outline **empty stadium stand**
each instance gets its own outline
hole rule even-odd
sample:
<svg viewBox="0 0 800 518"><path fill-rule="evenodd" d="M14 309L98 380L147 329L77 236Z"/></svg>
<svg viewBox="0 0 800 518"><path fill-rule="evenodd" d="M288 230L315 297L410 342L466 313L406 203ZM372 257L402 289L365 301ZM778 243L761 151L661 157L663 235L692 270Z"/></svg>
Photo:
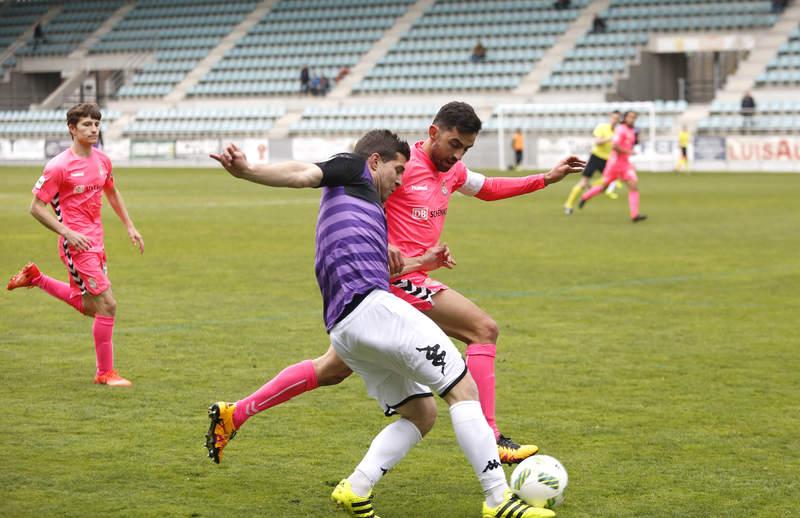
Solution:
<svg viewBox="0 0 800 518"><path fill-rule="evenodd" d="M558 10L554 9L552 0L503 0L495 2L437 0L400 40L396 46L378 63L354 89L354 93L364 94L393 92L492 91L507 91L515 88L547 48L553 46L557 38L577 16L587 0L572 1L570 9ZM487 49L486 59L475 63L470 59L473 48L479 42Z"/></svg>
<svg viewBox="0 0 800 518"><path fill-rule="evenodd" d="M253 0L241 0L221 2L213 0L182 0L165 3L159 0L138 0L135 8L125 15L123 19L91 49L91 53L135 52L155 52L156 60L144 66L142 70L134 76L131 82L122 87L118 93L119 98L162 97L170 92L198 62L254 8L257 2Z"/></svg>
<svg viewBox="0 0 800 518"><path fill-rule="evenodd" d="M766 71L757 78L756 83L757 87L761 88L778 87L797 87L800 83L800 25L793 32L787 42L782 45L776 58L769 63Z"/></svg>
<svg viewBox="0 0 800 518"><path fill-rule="evenodd" d="M69 137L66 124L65 110L43 110L37 111L3 110L0 114L0 138L31 138L38 137L65 138ZM120 117L120 113L113 110L103 110L103 124L108 124Z"/></svg>
<svg viewBox="0 0 800 518"><path fill-rule="evenodd" d="M414 0L281 0L199 81L189 93L189 97L216 96L238 96L283 95L299 93L300 88L299 75L302 67L308 66L312 76L326 77L331 84L342 67L352 67L395 22Z"/></svg>
<svg viewBox="0 0 800 518"><path fill-rule="evenodd" d="M285 114L285 107L278 105L267 105L262 107L234 108L212 108L140 110L135 114L135 119L124 131L124 136L152 138L164 136L175 137L202 137L208 135L220 136L229 135L262 135L271 128L275 120Z"/></svg>
<svg viewBox="0 0 800 518"><path fill-rule="evenodd" d="M735 31L759 29L773 25L779 16L771 12L771 3L767 1L736 0L699 2L687 0L612 0L610 7L599 15L606 21L606 32L593 34L590 29L577 43L564 60L541 84L542 90L561 90L612 89L616 78L634 59L653 33Z"/></svg>

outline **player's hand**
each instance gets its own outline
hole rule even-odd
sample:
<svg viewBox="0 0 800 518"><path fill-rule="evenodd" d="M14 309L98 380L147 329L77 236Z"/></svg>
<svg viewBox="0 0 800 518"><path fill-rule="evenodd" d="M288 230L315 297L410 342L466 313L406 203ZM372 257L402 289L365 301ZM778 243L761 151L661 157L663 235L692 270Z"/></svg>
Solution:
<svg viewBox="0 0 800 518"><path fill-rule="evenodd" d="M428 249L421 257L422 265L421 269L425 271L431 271L442 267L452 269L456 263L452 256L448 246L445 244L440 244Z"/></svg>
<svg viewBox="0 0 800 518"><path fill-rule="evenodd" d="M405 266L405 262L401 252L398 248L392 245L388 245L389 267L389 271L390 277L392 277L400 274Z"/></svg>
<svg viewBox="0 0 800 518"><path fill-rule="evenodd" d="M240 178L250 170L250 165L244 152L234 144L230 143L225 147L221 153L217 154L210 154L210 158L217 160L229 173L235 177Z"/></svg>
<svg viewBox="0 0 800 518"><path fill-rule="evenodd" d="M138 247L141 255L144 251L144 242L142 237L135 227L131 225L127 229L128 234L130 239L134 246Z"/></svg>
<svg viewBox="0 0 800 518"><path fill-rule="evenodd" d="M77 232L68 229L63 235L69 245L76 250L80 252L86 251L90 249L92 245L92 241L86 236Z"/></svg>
<svg viewBox="0 0 800 518"><path fill-rule="evenodd" d="M548 172L544 176L545 185L549 185L560 181L568 174L582 172L586 165L586 162L575 156L569 156L560 161Z"/></svg>

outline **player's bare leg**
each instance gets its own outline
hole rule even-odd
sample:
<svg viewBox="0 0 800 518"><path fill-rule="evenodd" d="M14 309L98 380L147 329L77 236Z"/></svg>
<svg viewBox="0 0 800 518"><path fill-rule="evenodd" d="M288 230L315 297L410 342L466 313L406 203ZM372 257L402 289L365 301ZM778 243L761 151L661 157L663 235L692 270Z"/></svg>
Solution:
<svg viewBox="0 0 800 518"><path fill-rule="evenodd" d="M495 372L494 361L499 330L494 319L474 303L453 289L438 291L433 297L433 308L425 312L446 334L467 344L466 356L468 369L478 388L480 404L487 421L494 432L497 445L501 460L506 463L517 463L538 452L538 447L534 445L521 445L500 433L495 420L496 399L495 392Z"/></svg>

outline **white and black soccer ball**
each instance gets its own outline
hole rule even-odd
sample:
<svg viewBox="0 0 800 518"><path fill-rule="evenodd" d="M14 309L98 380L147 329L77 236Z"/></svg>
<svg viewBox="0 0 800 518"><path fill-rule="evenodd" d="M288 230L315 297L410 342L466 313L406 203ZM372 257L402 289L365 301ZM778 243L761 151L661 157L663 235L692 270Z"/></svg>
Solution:
<svg viewBox="0 0 800 518"><path fill-rule="evenodd" d="M531 506L543 508L552 508L564 501L564 492L568 483L568 475L562 464L556 459L547 455L534 455L520 462L511 474L511 487L515 494Z"/></svg>

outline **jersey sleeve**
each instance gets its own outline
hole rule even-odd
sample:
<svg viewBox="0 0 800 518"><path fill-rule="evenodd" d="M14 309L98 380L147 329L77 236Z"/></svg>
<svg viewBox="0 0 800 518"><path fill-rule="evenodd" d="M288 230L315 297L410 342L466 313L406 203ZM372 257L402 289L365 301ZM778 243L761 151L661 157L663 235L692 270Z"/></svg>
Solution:
<svg viewBox="0 0 800 518"><path fill-rule="evenodd" d="M457 168L453 179L454 182L452 186L452 190L456 191L460 190L463 185L467 182L469 172L467 168L463 163L459 161L455 167Z"/></svg>
<svg viewBox="0 0 800 518"><path fill-rule="evenodd" d="M351 154L342 154L334 156L327 161L315 163L322 170L323 176L319 186L317 187L326 187L350 185L357 182L362 175L364 170L365 160L357 155Z"/></svg>
<svg viewBox="0 0 800 518"><path fill-rule="evenodd" d="M483 174L466 169L465 179L456 190L462 194L469 196L475 196L483 188L486 178Z"/></svg>
<svg viewBox="0 0 800 518"><path fill-rule="evenodd" d="M106 169L107 173L106 179L104 185L104 190L112 190L115 186L115 180L113 174L113 168L111 160L107 156L103 155L102 160L103 164Z"/></svg>
<svg viewBox="0 0 800 518"><path fill-rule="evenodd" d="M605 132L602 124L598 124L595 128L593 132L593 136L597 138L602 138L607 137L606 132Z"/></svg>
<svg viewBox="0 0 800 518"><path fill-rule="evenodd" d="M59 165L48 163L45 167L43 173L37 181L32 190L33 194L39 199L45 203L50 203L59 191L59 189L63 180L64 172L63 168Z"/></svg>

